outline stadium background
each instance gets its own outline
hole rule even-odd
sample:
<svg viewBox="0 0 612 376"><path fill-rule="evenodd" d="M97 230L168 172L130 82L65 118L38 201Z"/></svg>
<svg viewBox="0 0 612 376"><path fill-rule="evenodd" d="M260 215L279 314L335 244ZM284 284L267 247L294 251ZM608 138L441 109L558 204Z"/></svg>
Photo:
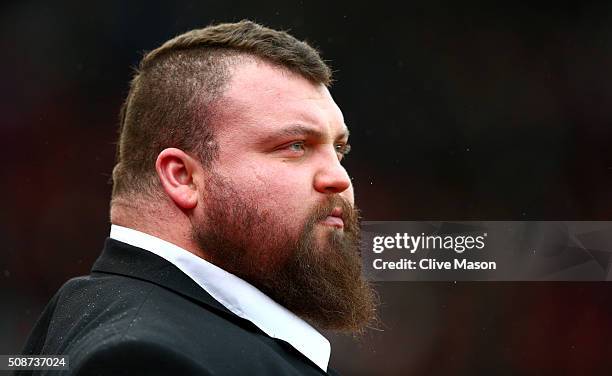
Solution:
<svg viewBox="0 0 612 376"><path fill-rule="evenodd" d="M319 48L336 72L332 93L345 114L354 150L346 161L365 220L612 220L612 5L584 2L568 6L504 2L494 6L488 2L416 1L402 6L381 2L158 2L114 0L94 3L80 2L7 1L0 7L1 149L0 272L0 355L17 353L45 303L66 279L87 273L108 233L109 175L113 166L118 107L127 91L131 70L142 54L178 33L217 21L235 21L248 18L275 28L286 29ZM382 326L358 339L332 335L332 366L347 375L572 375L609 374L612 367L612 286L608 283L395 283L380 283Z"/></svg>

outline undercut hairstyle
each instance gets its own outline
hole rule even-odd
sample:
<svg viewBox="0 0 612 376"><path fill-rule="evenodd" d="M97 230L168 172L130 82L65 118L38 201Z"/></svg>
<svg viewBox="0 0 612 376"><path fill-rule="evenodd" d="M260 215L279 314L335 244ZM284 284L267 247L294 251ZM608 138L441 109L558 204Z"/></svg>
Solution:
<svg viewBox="0 0 612 376"><path fill-rule="evenodd" d="M207 168L215 158L217 150L215 139L215 110L231 77L231 68L245 61L255 58L295 73L316 84L331 85L332 71L314 48L286 33L268 28L247 20L234 23L224 23L190 31L171 39L158 48L144 55L133 77L128 94L121 108L116 160L112 175L113 188L111 204L118 199L132 199L141 194L156 198L161 194L161 185L155 169L156 158L162 150L172 147L180 149L198 159Z"/></svg>

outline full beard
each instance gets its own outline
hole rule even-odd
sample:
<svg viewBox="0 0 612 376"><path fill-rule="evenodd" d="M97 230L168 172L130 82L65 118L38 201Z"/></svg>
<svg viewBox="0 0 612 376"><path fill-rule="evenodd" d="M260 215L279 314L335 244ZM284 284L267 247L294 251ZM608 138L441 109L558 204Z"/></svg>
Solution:
<svg viewBox="0 0 612 376"><path fill-rule="evenodd" d="M203 199L206 204L205 217L202 223L193 223L192 237L206 254L209 261L252 284L281 305L320 328L359 333L375 318L376 307L374 290L363 277L361 271L359 213L351 204L338 195L329 196L326 201L315 206L312 210L297 236L289 233L289 227L272 213L258 209L257 204L238 194L226 180L213 173L208 182L208 193ZM344 226L343 230L321 225L320 221L326 218L335 207L342 207Z"/></svg>

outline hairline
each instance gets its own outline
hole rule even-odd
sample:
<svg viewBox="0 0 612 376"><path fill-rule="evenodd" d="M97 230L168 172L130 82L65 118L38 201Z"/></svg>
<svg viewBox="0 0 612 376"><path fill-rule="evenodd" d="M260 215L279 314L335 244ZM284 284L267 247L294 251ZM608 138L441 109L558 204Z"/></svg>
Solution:
<svg viewBox="0 0 612 376"><path fill-rule="evenodd" d="M204 94L197 93L195 98L197 102L206 106L204 110L211 115L208 126L211 127L212 140L214 144L218 139L218 132L222 129L224 124L229 124L222 118L227 115L222 109L227 107L223 105L233 103L232 98L226 95L234 81L237 71L242 67L252 64L257 66L265 65L284 75L287 79L298 78L304 79L314 86L322 86L327 88L331 85L321 81L317 81L308 76L286 65L247 51L229 47L209 47L213 51L221 53L219 64L225 65L227 76L220 86L219 91L212 96L209 101L202 101ZM135 199L144 203L151 197L157 201L165 196L159 185L156 189L148 189L141 191L128 191L120 193L111 199L110 206L129 200ZM193 157L204 167L214 171L214 165L219 156L215 152L210 160L206 161L202 159L197 150L180 150ZM146 75L147 71L155 64L156 60L161 59L174 53L179 53L190 50L195 51L198 47L188 49L181 49L169 50L157 55L154 59L148 60L148 66L138 73ZM192 108L193 117L202 108ZM156 170L153 174L158 178Z"/></svg>

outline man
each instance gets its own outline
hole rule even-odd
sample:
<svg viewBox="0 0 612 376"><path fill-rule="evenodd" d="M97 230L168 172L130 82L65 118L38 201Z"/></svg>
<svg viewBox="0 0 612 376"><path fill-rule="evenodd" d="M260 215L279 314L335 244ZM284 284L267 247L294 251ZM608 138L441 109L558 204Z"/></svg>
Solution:
<svg viewBox="0 0 612 376"><path fill-rule="evenodd" d="M71 374L188 374L199 375L224 374L327 374L330 343L311 326L358 333L373 317L375 308L372 290L362 277L358 253L359 231L351 181L340 161L350 149L342 114L328 91L332 73L313 48L289 35L246 21L212 26L179 35L143 57L123 106L111 204L111 234L90 275L68 281L50 301L26 344L24 354L68 354Z"/></svg>

